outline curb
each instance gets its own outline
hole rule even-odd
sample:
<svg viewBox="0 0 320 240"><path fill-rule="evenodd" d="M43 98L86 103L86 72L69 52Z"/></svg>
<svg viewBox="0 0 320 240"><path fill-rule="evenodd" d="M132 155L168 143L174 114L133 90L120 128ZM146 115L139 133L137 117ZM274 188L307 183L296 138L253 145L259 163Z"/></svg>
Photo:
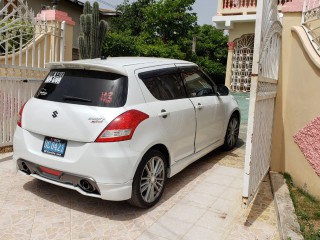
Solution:
<svg viewBox="0 0 320 240"><path fill-rule="evenodd" d="M300 226L298 222L297 218L287 185L282 174L274 172L270 172L271 187L274 197L275 207L277 212L278 220L278 226L281 240L289 240L287 239L296 240L302 240L304 239L300 231Z"/></svg>

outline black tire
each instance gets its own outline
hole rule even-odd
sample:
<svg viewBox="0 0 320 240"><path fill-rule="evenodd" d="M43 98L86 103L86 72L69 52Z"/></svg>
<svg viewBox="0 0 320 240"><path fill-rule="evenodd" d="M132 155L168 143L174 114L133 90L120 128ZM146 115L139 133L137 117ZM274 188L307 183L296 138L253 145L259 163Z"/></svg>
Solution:
<svg viewBox="0 0 320 240"><path fill-rule="evenodd" d="M239 118L236 114L233 114L230 119L228 123L228 124L225 137L223 148L228 151L234 148L237 143L238 140L240 123Z"/></svg>
<svg viewBox="0 0 320 240"><path fill-rule="evenodd" d="M132 193L131 198L127 201L132 205L142 208L149 208L155 205L160 199L163 193L165 187L167 175L167 162L165 157L160 151L151 149L144 155L137 169L133 180L132 189Z"/></svg>

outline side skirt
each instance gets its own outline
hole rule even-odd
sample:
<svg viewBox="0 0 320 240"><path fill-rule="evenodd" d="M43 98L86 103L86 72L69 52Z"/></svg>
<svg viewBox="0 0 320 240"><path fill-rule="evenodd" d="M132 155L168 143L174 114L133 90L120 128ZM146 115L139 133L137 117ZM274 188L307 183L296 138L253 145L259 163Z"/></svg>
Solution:
<svg viewBox="0 0 320 240"><path fill-rule="evenodd" d="M224 141L225 140L221 140L205 148L200 151L185 158L180 160L172 165L171 166L168 172L168 178L170 178L181 171L182 170L189 165L207 154L219 147L223 145Z"/></svg>

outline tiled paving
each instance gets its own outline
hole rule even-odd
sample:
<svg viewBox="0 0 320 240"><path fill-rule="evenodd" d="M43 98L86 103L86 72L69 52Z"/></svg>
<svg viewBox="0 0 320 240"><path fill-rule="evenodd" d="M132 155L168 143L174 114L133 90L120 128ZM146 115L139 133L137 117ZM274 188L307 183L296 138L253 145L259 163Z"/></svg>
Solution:
<svg viewBox="0 0 320 240"><path fill-rule="evenodd" d="M58 187L15 172L10 153L6 154L0 154L0 240L39 239L58 239L135 240L213 240L217 239L240 240L279 240L276 214L269 179L265 179L256 198L248 209L241 209L241 199L245 146L244 142L246 135L246 119L244 115L240 132L240 137L237 148L227 153L220 150L216 150L188 167L168 181L164 194L160 202L153 208L145 210L132 207L125 202L112 202L83 196L74 191ZM236 94L242 113L246 113L248 106L248 94Z"/></svg>
<svg viewBox="0 0 320 240"><path fill-rule="evenodd" d="M129 239L146 240L167 240L180 239L185 240L244 239L279 239L276 214L269 179L265 179L259 192L251 207L247 209L241 209L241 198L243 171L244 147L240 146L231 152L226 153L221 150L216 150L193 164L168 181L167 187L160 203L148 211L132 207L125 202L112 202L83 196L74 191L58 187L15 172L10 153L0 155L0 239L88 239L125 240Z"/></svg>

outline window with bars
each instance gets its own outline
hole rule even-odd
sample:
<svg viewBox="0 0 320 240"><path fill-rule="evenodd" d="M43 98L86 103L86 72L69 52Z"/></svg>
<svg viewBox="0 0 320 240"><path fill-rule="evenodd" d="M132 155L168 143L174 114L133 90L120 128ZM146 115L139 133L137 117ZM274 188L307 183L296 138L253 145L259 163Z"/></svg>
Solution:
<svg viewBox="0 0 320 240"><path fill-rule="evenodd" d="M252 65L254 46L254 34L246 34L239 38L234 41L235 45L234 44L234 49L232 65L231 83L230 87L231 91L241 91L245 92L250 91L251 77L252 69Z"/></svg>

